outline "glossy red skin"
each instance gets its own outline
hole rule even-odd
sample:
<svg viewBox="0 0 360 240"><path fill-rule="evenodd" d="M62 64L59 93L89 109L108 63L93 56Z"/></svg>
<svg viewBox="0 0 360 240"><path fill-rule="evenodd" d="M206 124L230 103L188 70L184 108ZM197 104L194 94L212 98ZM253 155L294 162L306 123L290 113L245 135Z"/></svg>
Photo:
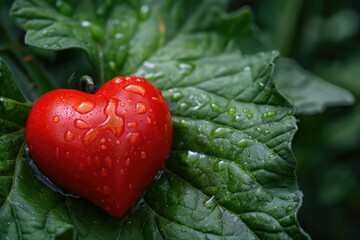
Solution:
<svg viewBox="0 0 360 240"><path fill-rule="evenodd" d="M33 107L29 115L26 127L26 139L31 155L38 167L49 179L63 190L87 199L113 216L122 216L135 202L163 165L170 150L172 139L172 125L169 109L160 91L143 78L131 77L117 77L105 84L93 95L74 90L57 90L49 92L40 98ZM80 119L86 123L81 123Z"/></svg>

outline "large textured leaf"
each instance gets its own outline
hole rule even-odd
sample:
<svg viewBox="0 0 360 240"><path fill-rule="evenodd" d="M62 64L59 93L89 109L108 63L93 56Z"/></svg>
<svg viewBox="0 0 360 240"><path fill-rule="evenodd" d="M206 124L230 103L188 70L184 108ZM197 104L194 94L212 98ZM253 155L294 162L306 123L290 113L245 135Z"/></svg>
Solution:
<svg viewBox="0 0 360 240"><path fill-rule="evenodd" d="M297 114L313 114L323 112L327 107L334 106L349 105L354 102L354 97L349 91L332 84L302 69L294 60L288 59L282 59L279 62L279 68L276 77L276 82L279 89L289 100L295 107Z"/></svg>
<svg viewBox="0 0 360 240"><path fill-rule="evenodd" d="M31 104L26 102L18 88L10 70L5 62L0 57L0 133L0 205L3 204L11 188L15 164L21 153L21 147L24 141L24 127Z"/></svg>
<svg viewBox="0 0 360 240"><path fill-rule="evenodd" d="M19 23L27 30L27 42L40 47L54 48L58 42L60 48L79 47L87 51L94 65L101 64L112 74L123 73L134 73L145 76L164 92L172 114L174 130L174 143L166 166L129 214L121 218L110 217L86 201L62 196L45 187L34 175L27 160L20 153L16 165L12 188L0 210L0 238L27 239L193 239L302 239L307 237L298 224L296 214L301 205L302 195L298 189L294 172L296 163L290 147L296 126L293 110L277 91L273 81L274 65L278 53L261 53L251 56L241 56L229 37L211 30L212 23L216 21L217 13L223 11L226 1L162 1L156 1L146 5L133 1L123 1L110 7L106 4L93 5L94 1L79 1L71 5L57 4L57 9L48 1L16 1L13 10ZM101 39L109 33L108 26L117 22L121 24L136 24L124 29L112 30L131 40L126 44L126 53L112 56L106 46L116 49L121 46L114 37ZM60 31L62 26L87 35L94 46L86 46L76 37L67 37L68 31ZM95 29L80 30L75 25L89 20L91 8L99 20ZM59 31L42 33L51 25ZM112 69L112 61L119 61L121 67ZM95 56L99 53L103 54L104 60ZM104 34L96 35L101 30Z"/></svg>

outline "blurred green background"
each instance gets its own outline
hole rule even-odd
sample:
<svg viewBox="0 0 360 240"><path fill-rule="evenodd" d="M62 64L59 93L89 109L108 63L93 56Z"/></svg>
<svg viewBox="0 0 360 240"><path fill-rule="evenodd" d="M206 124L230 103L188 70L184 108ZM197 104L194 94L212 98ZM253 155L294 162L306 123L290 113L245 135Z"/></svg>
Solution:
<svg viewBox="0 0 360 240"><path fill-rule="evenodd" d="M228 11L235 10L246 5L253 9L256 25L255 29L262 44L258 49L276 49L280 51L282 56L295 59L303 68L332 83L351 91L355 98L355 104L350 106L327 108L325 112L313 115L297 115L299 130L294 139L293 148L298 161L297 175L300 188L304 194L303 205L298 214L300 223L306 232L314 239L359 239L360 231L360 85L360 0L232 0ZM0 50L14 69L18 66L29 66L28 69L16 69L17 79L21 79L22 89L34 87L22 72L28 71L34 80L39 82L50 76L42 76L46 71L55 73L61 69L62 73L50 75L59 76L59 80L71 75L74 70L73 65L77 66L80 71L78 75L88 74L90 67L80 51L68 50L55 54L36 49L19 46L10 47L14 52L1 47L3 43L20 44L25 34L17 29L7 13L13 1L9 0L0 0L1 9L0 18L1 29L11 33L10 37L18 40L18 42L3 38L4 34L0 33ZM32 65L12 62L12 59L25 59L34 50L38 56L44 55L46 60ZM45 89L37 89L39 93L55 87L63 87L58 79L52 79L56 86L46 86L41 83L37 86L45 86ZM251 52L256 43L250 45L244 52ZM38 96L26 96L32 101ZM11 57L12 53L20 57ZM58 62L65 64L59 67Z"/></svg>
<svg viewBox="0 0 360 240"><path fill-rule="evenodd" d="M313 239L359 239L360 229L360 102L360 1L356 0L259 0L247 1L233 1L233 8L243 5L250 5L254 11L256 23L258 27L261 40L271 49L278 49L283 56L295 59L305 69L330 82L348 90L355 96L355 104L351 106L329 108L323 113L312 115L300 115L298 124L299 130L295 137L293 144L294 151L298 161L297 175L300 188L304 193L303 205L299 213L299 220L304 230L308 232Z"/></svg>

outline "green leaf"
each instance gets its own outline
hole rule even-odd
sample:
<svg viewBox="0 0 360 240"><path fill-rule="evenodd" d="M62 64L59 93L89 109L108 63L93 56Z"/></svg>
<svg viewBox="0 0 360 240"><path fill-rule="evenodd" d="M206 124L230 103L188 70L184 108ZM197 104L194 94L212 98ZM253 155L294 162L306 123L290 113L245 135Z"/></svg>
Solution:
<svg viewBox="0 0 360 240"><path fill-rule="evenodd" d="M32 105L26 102L18 88L15 81L12 76L12 73L5 62L0 57L0 137L0 205L2 205L10 191L13 179L13 174L16 162L20 155L20 151L21 147L24 143L24 131L23 127L26 121L27 115Z"/></svg>
<svg viewBox="0 0 360 240"><path fill-rule="evenodd" d="M19 25L27 31L25 39L26 44L47 49L60 50L70 48L80 48L86 51L97 73L98 81L103 83L120 74L124 75L132 72L158 48L181 32L188 32L208 28L227 3L227 1L214 0L209 4L205 4L201 1L115 1L123 4L111 4L111 2L101 2L87 0L75 1L19 0L14 3L11 12Z"/></svg>
<svg viewBox="0 0 360 240"><path fill-rule="evenodd" d="M226 5L226 1L154 1L145 5L139 2L127 1L112 5L90 1L79 1L70 5L65 1L53 2L35 0L31 1L16 1L12 12L20 25L27 29L26 42L39 47L54 49L79 47L87 51L94 66L98 66L101 80L102 67L110 75L122 73L145 76L162 90L172 113L174 133L173 147L163 170L129 213L121 218L110 217L87 201L62 196L45 187L33 174L28 162L20 153L15 168L14 181L10 192L0 210L0 238L47 239L63 238L72 239L304 239L308 238L299 225L296 215L302 203L302 195L298 188L294 172L296 164L291 148L291 141L297 128L292 106L279 94L274 83L274 69L277 53L273 52L242 56L230 37L225 34L212 30Z"/></svg>
<svg viewBox="0 0 360 240"><path fill-rule="evenodd" d="M282 59L279 62L279 68L276 77L276 82L280 92L295 106L297 114L313 114L323 112L328 106L334 106L351 105L354 101L354 97L350 92L342 88L332 84L302 69L294 60L288 59Z"/></svg>

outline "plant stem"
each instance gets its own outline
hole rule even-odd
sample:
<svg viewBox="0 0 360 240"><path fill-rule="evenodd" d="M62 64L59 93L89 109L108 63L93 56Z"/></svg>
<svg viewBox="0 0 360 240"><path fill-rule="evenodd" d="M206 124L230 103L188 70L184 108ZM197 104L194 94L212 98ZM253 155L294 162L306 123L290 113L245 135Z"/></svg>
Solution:
<svg viewBox="0 0 360 240"><path fill-rule="evenodd" d="M302 0L292 0L288 1L285 1L284 12L281 16L274 35L274 47L279 50L284 57L289 56L292 47L297 25L298 19L302 4Z"/></svg>

